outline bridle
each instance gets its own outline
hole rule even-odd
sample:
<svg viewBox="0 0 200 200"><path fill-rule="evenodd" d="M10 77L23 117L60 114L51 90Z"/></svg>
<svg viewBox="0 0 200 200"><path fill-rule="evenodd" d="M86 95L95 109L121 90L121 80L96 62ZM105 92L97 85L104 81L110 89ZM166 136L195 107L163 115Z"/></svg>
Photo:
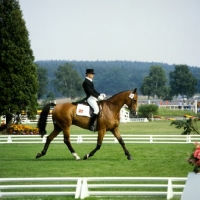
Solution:
<svg viewBox="0 0 200 200"><path fill-rule="evenodd" d="M130 97L130 95L129 95L129 98L131 98L131 105L129 106L127 105L127 103L126 103L128 101L128 99L126 99L125 103L127 105L127 109L130 110L131 114L135 114L135 112L132 107L134 102L138 100L134 100L133 98ZM133 94L134 95L134 94ZM134 97L134 96L133 96Z"/></svg>

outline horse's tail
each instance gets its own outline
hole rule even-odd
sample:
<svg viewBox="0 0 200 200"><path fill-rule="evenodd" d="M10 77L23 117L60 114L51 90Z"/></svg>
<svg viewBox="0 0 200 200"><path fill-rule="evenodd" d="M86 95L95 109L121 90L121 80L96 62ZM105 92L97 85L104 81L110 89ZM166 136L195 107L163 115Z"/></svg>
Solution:
<svg viewBox="0 0 200 200"><path fill-rule="evenodd" d="M39 134L41 135L42 138L46 133L46 127L47 117L49 113L49 111L51 107L51 106L55 106L57 104L53 103L48 103L50 104L45 105L40 114L40 115L37 126L39 130Z"/></svg>

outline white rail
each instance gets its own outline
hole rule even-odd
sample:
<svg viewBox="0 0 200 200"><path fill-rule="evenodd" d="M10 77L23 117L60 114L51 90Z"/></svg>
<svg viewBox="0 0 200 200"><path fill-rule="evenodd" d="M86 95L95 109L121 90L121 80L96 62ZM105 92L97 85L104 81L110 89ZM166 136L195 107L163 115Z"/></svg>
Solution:
<svg viewBox="0 0 200 200"><path fill-rule="evenodd" d="M167 200L173 198L173 196L178 195L178 196L182 195L185 184L187 178L177 177L101 177L67 178L58 178L50 177L48 178L0 178L0 197L11 196L53 196L66 195L74 196L76 200L77 198L83 199L90 196L147 196L145 195L152 196L166 196ZM73 191L65 191L69 188L73 188ZM13 182L18 183L15 185L9 185ZM38 182L43 182L43 184L38 184ZM66 184L60 184L60 182L64 182ZM49 182L53 182L55 184L50 184ZM54 191L50 191L53 187ZM48 190L43 189L48 187ZM75 184L68 184L72 182ZM23 190L23 192L20 191Z"/></svg>
<svg viewBox="0 0 200 200"><path fill-rule="evenodd" d="M80 196L81 186L82 182L82 178L74 178L76 177L70 178L65 178L53 177L51 178L0 178L0 197L23 196L60 196L58 195L74 196L77 200ZM13 183L11 182L15 182L19 183L15 185L5 184L6 183ZM54 191L45 190L44 188L54 189ZM49 182L57 182L54 184L49 184ZM45 184L39 184L36 182L42 182ZM70 191L65 191L68 189ZM64 182L65 184L62 183ZM56 187L56 192L55 190ZM35 190L40 190L38 191Z"/></svg>
<svg viewBox="0 0 200 200"><path fill-rule="evenodd" d="M171 144L180 143L178 144L190 143L199 142L200 140L200 135L136 135L124 134L122 136L126 144L127 143L162 143ZM0 135L0 144L7 144L24 143L29 144L38 143L45 143L47 135L46 135L42 138L38 135ZM87 143L85 144L91 143L95 143L96 145L97 138L97 134L95 135L87 135L83 134L81 135L75 134L71 134L71 143ZM103 143L118 143L117 139L112 135L106 135L104 138ZM53 143L63 143L63 135L59 134L52 142Z"/></svg>

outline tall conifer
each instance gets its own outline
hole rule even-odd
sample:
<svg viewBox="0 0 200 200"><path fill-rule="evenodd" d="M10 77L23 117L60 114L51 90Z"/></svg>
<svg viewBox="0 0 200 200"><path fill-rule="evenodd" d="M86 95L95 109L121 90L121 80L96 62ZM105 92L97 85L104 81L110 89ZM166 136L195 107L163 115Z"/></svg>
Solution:
<svg viewBox="0 0 200 200"><path fill-rule="evenodd" d="M6 115L7 129L10 126L12 118L12 114L19 112L22 110L27 110L29 115L33 115L36 112L38 83L37 78L36 67L34 63L34 58L33 53L30 46L29 35L25 22L23 18L19 3L17 0L0 0L0 112Z"/></svg>

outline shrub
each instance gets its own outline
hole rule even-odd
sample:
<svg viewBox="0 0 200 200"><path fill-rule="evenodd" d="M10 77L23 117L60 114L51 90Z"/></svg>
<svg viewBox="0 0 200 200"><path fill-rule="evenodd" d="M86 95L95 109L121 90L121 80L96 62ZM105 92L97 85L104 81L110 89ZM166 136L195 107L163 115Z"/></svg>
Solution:
<svg viewBox="0 0 200 200"><path fill-rule="evenodd" d="M142 117L146 117L149 118L153 116L151 115L156 115L158 112L158 106L154 104L143 104L145 105L140 105L138 109L139 116L140 114Z"/></svg>

